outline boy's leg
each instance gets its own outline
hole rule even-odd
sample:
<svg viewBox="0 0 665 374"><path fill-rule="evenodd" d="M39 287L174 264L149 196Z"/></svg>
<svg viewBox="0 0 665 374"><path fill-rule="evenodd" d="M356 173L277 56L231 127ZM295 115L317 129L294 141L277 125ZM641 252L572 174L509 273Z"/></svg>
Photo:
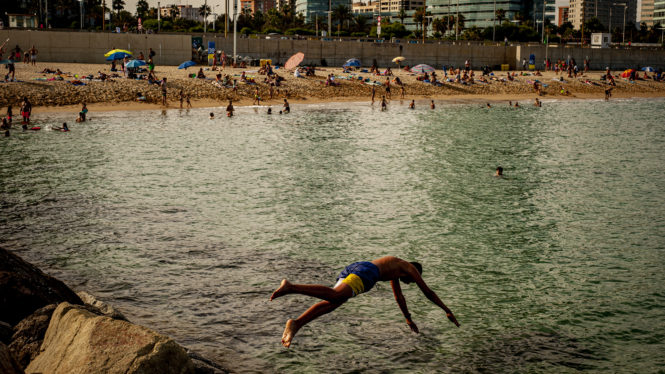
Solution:
<svg viewBox="0 0 665 374"><path fill-rule="evenodd" d="M353 296L353 292L350 286L342 283L333 288L321 285L297 284L292 284L285 279L281 283L280 287L272 294L270 300L283 296L283 295L295 293L313 297L332 302L343 302L347 299Z"/></svg>
<svg viewBox="0 0 665 374"><path fill-rule="evenodd" d="M346 300L334 303L327 301L322 301L313 305L295 320L289 319L286 324L282 339L282 343L285 347L289 347L293 338L301 327L322 315L326 314L333 311L345 302Z"/></svg>

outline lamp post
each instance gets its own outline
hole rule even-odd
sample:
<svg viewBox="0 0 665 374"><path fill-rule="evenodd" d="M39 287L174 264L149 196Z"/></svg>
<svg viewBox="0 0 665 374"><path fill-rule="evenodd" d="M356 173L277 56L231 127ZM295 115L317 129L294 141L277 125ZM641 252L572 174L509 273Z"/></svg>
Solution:
<svg viewBox="0 0 665 374"><path fill-rule="evenodd" d="M80 29L82 32L83 24L83 0L79 0L80 6Z"/></svg>
<svg viewBox="0 0 665 374"><path fill-rule="evenodd" d="M492 41L495 42L496 40L496 0L494 0L494 13L492 16Z"/></svg>
<svg viewBox="0 0 665 374"><path fill-rule="evenodd" d="M454 39L458 40L459 34L459 0L457 0L456 11L455 30L456 38Z"/></svg>
<svg viewBox="0 0 665 374"><path fill-rule="evenodd" d="M158 18L158 33L160 32L161 28L161 9L160 2L158 2L158 6L157 10L158 10L157 14Z"/></svg>
<svg viewBox="0 0 665 374"><path fill-rule="evenodd" d="M331 1L333 0L329 0L329 8L327 14L328 12L328 37L330 38L332 35L331 31L332 15L332 8ZM379 8L379 13L380 11L380 6Z"/></svg>
<svg viewBox="0 0 665 374"><path fill-rule="evenodd" d="M661 46L664 42L663 38L664 36L665 26L660 25L662 26L660 26L661 32Z"/></svg>
<svg viewBox="0 0 665 374"><path fill-rule="evenodd" d="M237 48L237 2L240 0L232 0L233 2L233 26L234 30L233 35L233 62L235 66L237 59L237 52L236 54Z"/></svg>
<svg viewBox="0 0 665 374"><path fill-rule="evenodd" d="M204 1L203 15L204 31L204 35L206 34L207 30L207 0Z"/></svg>
<svg viewBox="0 0 665 374"><path fill-rule="evenodd" d="M545 14L546 4L546 0L543 0L542 20L542 27L541 38L541 42L544 41L545 22Z"/></svg>

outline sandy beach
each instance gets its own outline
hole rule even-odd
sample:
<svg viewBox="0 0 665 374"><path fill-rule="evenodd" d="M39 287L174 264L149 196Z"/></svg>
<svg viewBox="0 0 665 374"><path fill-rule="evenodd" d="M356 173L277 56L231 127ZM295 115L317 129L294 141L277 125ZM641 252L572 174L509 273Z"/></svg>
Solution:
<svg viewBox="0 0 665 374"><path fill-rule="evenodd" d="M203 67L206 79L187 78L198 71L199 66L181 70L174 66L156 66L155 73L157 79L168 78L168 108L179 108L179 90L190 96L193 107L213 107L226 105L227 100L232 99L236 105L252 105L255 87L259 87L262 105L280 105L285 97L292 103L315 103L331 101L365 101L370 99L372 85L361 81L359 77L385 84L386 77L360 72L344 73L341 68L318 68L314 77L295 78L293 72L280 69L274 71L285 79L281 86L275 88L272 100L269 94L269 85L263 82L265 75L259 75L257 67L241 68L227 68L222 71L211 71L209 67ZM108 64L89 64L40 62L34 66L21 63L16 64L16 82L0 82L0 106L13 105L17 109L22 97L27 96L33 104L36 112L70 111L77 112L82 102L87 102L90 110L99 111L156 109L162 108L160 86L150 84L145 80L125 79L120 71L118 76L105 81L85 79L90 75L95 76L100 72L113 75ZM496 80L490 80L486 83L479 82L480 72L476 70L476 82L472 84L448 83L438 86L418 81L416 74L393 67L393 74L405 83L405 99L459 101L484 101L533 100L537 95L532 84L536 79L543 84L540 99L566 98L593 99L603 98L606 85L599 79L604 72L594 71L575 78L563 77L563 82L557 81L561 76L551 72L544 72L541 77L529 72L519 73L514 81L502 81L508 72L495 72ZM612 93L613 97L665 97L665 84L647 79L631 82L619 77ZM216 73L228 74L239 81L237 92L231 88L217 86L213 83ZM46 68L53 70L60 69L63 73L62 80L54 80L55 74L41 73ZM327 74L334 74L339 86L325 86ZM256 85L239 82L243 70L249 78L255 78ZM376 101L386 92L384 87L376 85ZM400 99L400 88L393 85L392 99ZM142 102L135 101L140 94L147 99ZM437 70L438 79L442 79L443 71ZM78 80L84 85L71 84Z"/></svg>

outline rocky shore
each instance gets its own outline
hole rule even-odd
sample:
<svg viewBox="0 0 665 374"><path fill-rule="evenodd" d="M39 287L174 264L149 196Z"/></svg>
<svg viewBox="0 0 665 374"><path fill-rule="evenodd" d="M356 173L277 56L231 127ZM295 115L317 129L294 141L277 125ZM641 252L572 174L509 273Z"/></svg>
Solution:
<svg viewBox="0 0 665 374"><path fill-rule="evenodd" d="M204 70L207 79L188 78L186 75L198 72L198 67L180 70L173 66L158 66L155 71L157 78L168 78L168 98L170 107L179 107L179 91L190 96L194 106L209 106L224 105L229 98L242 105L252 103L256 86L265 105L277 105L286 97L293 102L320 102L324 101L369 100L372 85L359 81L358 77L384 83L387 77L372 75L358 71L352 74L344 73L338 68L319 68L314 76L297 78L289 71L275 70L284 80L281 86L275 88L272 100L269 95L269 84L263 83L264 75L257 74L257 68L237 69L227 68L223 71ZM103 81L84 79L89 75L97 76L98 72L110 74L109 65L96 64L52 63L45 62L34 65L16 64L18 82L0 82L0 106L17 105L22 97L27 96L34 105L53 107L85 103L117 103L136 102L137 95L143 95L147 99L140 104L147 106L161 104L161 92L158 86L143 80L128 79L120 77ZM392 72L405 83L407 99L439 99L462 98L489 100L533 99L537 96L532 84L537 78L542 84L541 98L603 98L606 85L599 80L603 72L591 72L576 78L563 77L563 82L555 81L561 77L546 71L542 76L518 75L514 81L504 81L507 72L495 72L497 80L488 79L487 83L478 81L481 72L476 72L476 83L464 84L447 82L440 86L424 83L417 80L415 75L395 68ZM648 79L631 82L619 77L612 94L618 97L665 96L665 84ZM227 74L238 80L238 89L217 86L212 82L217 73ZM47 68L52 70L61 69L63 80L54 80L55 74L41 73ZM330 73L336 76L337 86L325 86L325 79ZM256 81L256 85L240 82L242 71ZM384 87L376 86L377 100L384 94ZM399 88L393 88L393 99L400 96ZM443 72L437 70L440 80ZM78 80L82 85L73 85Z"/></svg>
<svg viewBox="0 0 665 374"><path fill-rule="evenodd" d="M0 248L0 373L7 374L40 373L64 374L79 373L131 373L216 374L229 372L218 364L206 359L176 343L173 339L128 321L121 313L85 292L76 293L60 281L46 274L10 251Z"/></svg>

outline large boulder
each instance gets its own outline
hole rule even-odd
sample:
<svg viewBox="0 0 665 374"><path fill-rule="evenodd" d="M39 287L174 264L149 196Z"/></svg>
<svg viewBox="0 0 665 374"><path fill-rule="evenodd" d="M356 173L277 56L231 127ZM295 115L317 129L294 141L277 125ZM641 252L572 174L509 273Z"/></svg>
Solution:
<svg viewBox="0 0 665 374"><path fill-rule="evenodd" d="M65 301L74 304L82 304L80 298L68 287L62 282L44 273L36 267L7 250L0 248L0 320L8 323L13 326L36 310L46 305Z"/></svg>
<svg viewBox="0 0 665 374"><path fill-rule="evenodd" d="M7 346L0 342L0 373L5 374L24 374L23 370L19 367L10 353Z"/></svg>
<svg viewBox="0 0 665 374"><path fill-rule="evenodd" d="M55 374L100 373L112 374L116 373L141 374L157 373L190 374L194 372L194 367L185 350L170 338L156 333L144 327L132 324L128 322L94 314L85 308L67 303L61 303L52 314L51 320L38 356L26 368L26 373L48 373Z"/></svg>
<svg viewBox="0 0 665 374"><path fill-rule="evenodd" d="M11 343L8 347L22 369L25 369L32 360L39 354L40 348L49 324L51 316L57 306L56 304L51 304L39 309L32 314L21 321L14 328L14 333L11 339Z"/></svg>

